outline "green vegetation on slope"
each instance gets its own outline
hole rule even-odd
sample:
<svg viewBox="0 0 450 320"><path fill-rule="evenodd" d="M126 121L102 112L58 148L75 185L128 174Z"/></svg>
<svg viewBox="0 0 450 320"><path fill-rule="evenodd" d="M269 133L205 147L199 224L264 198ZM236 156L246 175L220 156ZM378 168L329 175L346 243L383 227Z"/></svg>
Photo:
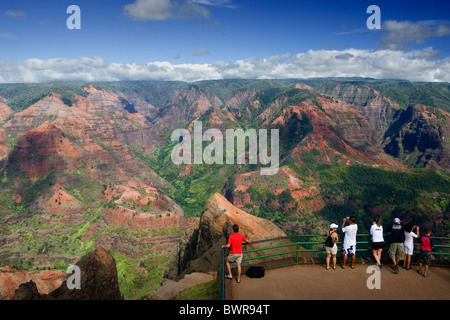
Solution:
<svg viewBox="0 0 450 320"><path fill-rule="evenodd" d="M341 222L344 217L354 214L362 227L361 232L368 231L373 217L381 217L385 223L390 223L395 216L404 219L411 219L415 223L433 226L433 222L430 217L433 213L442 215L450 212L449 198L450 194L450 178L434 171L420 169L412 172L396 172L362 166L354 166L344 167L336 165L320 171L321 189L327 205L320 213L324 217L330 221ZM450 234L449 224L435 224L437 233Z"/></svg>
<svg viewBox="0 0 450 320"><path fill-rule="evenodd" d="M210 282L200 284L193 287L185 290L178 294L175 299L178 300L196 300L200 301L209 300L216 300L216 301L220 299L220 283L218 279L216 279Z"/></svg>
<svg viewBox="0 0 450 320"><path fill-rule="evenodd" d="M111 252L116 261L119 284L121 292L125 300L136 300L144 298L149 293L159 288L161 283L164 278L165 268L168 262L168 255L162 254L152 254L147 253L142 257L133 259L125 254L115 251Z"/></svg>

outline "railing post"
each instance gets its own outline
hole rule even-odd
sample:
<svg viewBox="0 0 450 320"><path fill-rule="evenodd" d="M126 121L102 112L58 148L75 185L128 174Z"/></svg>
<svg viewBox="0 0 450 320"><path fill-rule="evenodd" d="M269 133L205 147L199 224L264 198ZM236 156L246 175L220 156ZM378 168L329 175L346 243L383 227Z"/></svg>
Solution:
<svg viewBox="0 0 450 320"><path fill-rule="evenodd" d="M296 258L296 263L298 266L299 256L299 241L300 243L299 239L300 241L299 237L301 236L297 235L297 243Z"/></svg>
<svg viewBox="0 0 450 320"><path fill-rule="evenodd" d="M221 301L225 300L225 265L224 267L225 259L225 250L226 249L222 248L221 253L221 262L220 277L221 275L220 284L221 282L220 291L220 299Z"/></svg>

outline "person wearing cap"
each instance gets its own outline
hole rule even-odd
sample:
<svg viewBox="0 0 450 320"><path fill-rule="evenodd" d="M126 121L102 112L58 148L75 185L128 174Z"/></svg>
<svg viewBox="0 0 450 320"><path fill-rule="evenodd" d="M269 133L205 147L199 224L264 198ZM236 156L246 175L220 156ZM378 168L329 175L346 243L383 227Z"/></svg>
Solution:
<svg viewBox="0 0 450 320"><path fill-rule="evenodd" d="M327 255L326 260L326 269L328 270L330 269L330 265L331 255L333 258L333 270L337 269L336 268L337 258L336 258L338 247L337 249L338 235L336 231L338 227L338 225L334 223L330 225L329 230L327 233L327 237L331 237L332 242L333 246L332 247L326 246L326 251Z"/></svg>
<svg viewBox="0 0 450 320"><path fill-rule="evenodd" d="M382 266L381 261L381 256L384 245L383 228L381 224L381 220L382 219L379 218L375 219L373 225L371 226L370 233L372 236L372 248L374 257L376 261L378 267L381 269Z"/></svg>
<svg viewBox="0 0 450 320"><path fill-rule="evenodd" d="M388 253L394 264L392 268L396 275L399 271L398 265L401 259L404 259L404 228L399 218L395 218L393 223L388 229L388 233L390 244Z"/></svg>

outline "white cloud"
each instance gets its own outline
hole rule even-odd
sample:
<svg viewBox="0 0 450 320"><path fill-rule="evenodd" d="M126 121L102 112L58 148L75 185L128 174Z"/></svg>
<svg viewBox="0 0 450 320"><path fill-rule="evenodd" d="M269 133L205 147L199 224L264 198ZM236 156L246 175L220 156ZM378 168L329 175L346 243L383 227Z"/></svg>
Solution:
<svg viewBox="0 0 450 320"><path fill-rule="evenodd" d="M299 53L289 58L287 63L282 56L276 56L269 59L248 59L226 63L222 62L214 64L224 78L304 78L327 77L367 77L379 79L404 79L414 81L450 81L450 74L444 74L450 71L450 57L443 60L430 59L434 52L431 48L405 53L393 50L381 50L377 51L350 49L342 51L326 50L315 51L311 50L305 53Z"/></svg>
<svg viewBox="0 0 450 320"><path fill-rule="evenodd" d="M208 55L211 53L207 50L202 48L203 49L200 49L194 52L193 55L196 56L203 56Z"/></svg>
<svg viewBox="0 0 450 320"><path fill-rule="evenodd" d="M167 62L152 62L144 64L130 63L109 63L101 58L57 59L44 60L32 59L19 62L0 62L0 82L85 81L153 80L192 81L240 78L261 79L311 78L320 77L364 77L380 79L401 79L413 81L424 81L435 82L439 81L450 82L450 57L440 60L436 58L437 54L431 47L420 50L405 52L394 50L368 50L350 49L341 51L333 50L311 50L293 55L279 55L263 59L251 58L227 62L220 61L213 64L174 64Z"/></svg>
<svg viewBox="0 0 450 320"><path fill-rule="evenodd" d="M219 7L233 8L237 8L237 6L233 4L231 0L190 0L193 2L204 5Z"/></svg>
<svg viewBox="0 0 450 320"><path fill-rule="evenodd" d="M9 39L17 39L17 37L16 37L9 32L6 32L0 31L0 38Z"/></svg>
<svg viewBox="0 0 450 320"><path fill-rule="evenodd" d="M13 18L18 18L18 19L22 18L26 18L26 13L23 11L18 11L8 10L4 13L7 15Z"/></svg>
<svg viewBox="0 0 450 320"><path fill-rule="evenodd" d="M416 23L408 21L402 21L398 22L395 20L388 20L383 24L382 29L383 34L378 47L382 49L399 50L403 50L407 49L406 43L424 43L425 39L450 35L450 26L449 22L443 21L435 21L433 20L423 21Z"/></svg>
<svg viewBox="0 0 450 320"><path fill-rule="evenodd" d="M203 6L193 2L185 0L180 2L171 0L135 0L135 2L124 6L124 11L127 16L136 21L161 21L171 19L183 20L194 19L205 19L209 18L209 10Z"/></svg>

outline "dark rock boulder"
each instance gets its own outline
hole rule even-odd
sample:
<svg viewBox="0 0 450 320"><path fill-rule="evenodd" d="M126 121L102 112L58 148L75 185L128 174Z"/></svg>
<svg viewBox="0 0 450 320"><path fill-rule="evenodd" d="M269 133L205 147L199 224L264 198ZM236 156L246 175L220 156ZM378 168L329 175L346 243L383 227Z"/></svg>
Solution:
<svg viewBox="0 0 450 320"><path fill-rule="evenodd" d="M69 289L67 285L67 280L63 282L59 288L51 292L47 295L40 295L36 287L36 284L32 281L22 284L16 291L12 300L122 300L119 286L115 259L105 249L99 248L85 256L76 264L80 269L80 289Z"/></svg>

